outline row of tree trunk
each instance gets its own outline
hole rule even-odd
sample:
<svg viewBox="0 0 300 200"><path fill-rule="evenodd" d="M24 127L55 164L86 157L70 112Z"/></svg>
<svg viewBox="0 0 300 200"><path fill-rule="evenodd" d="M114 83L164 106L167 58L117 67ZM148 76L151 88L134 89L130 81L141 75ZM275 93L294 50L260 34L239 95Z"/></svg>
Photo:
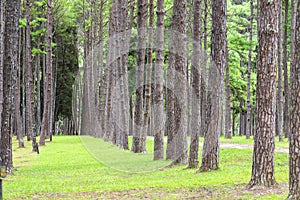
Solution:
<svg viewBox="0 0 300 200"><path fill-rule="evenodd" d="M211 0L212 10L211 59L208 76L208 88L205 82L207 58L201 55L201 1L194 1L193 34L193 52L191 62L191 75L189 81L188 74L187 43L186 44L187 1L174 0L170 38L168 45L168 66L166 74L163 69L163 65L165 58L164 39L164 0L157 0L156 48L152 48L154 40L152 31L154 15L153 1L137 0L137 18L136 65L134 97L129 97L129 83L127 71L127 61L133 51L130 47L130 39L134 13L134 1L125 2L115 0L110 8L108 49L106 60L104 56L105 52L101 52L101 57L100 61L105 60L105 66L101 63L99 68L94 59L89 59L88 54L94 58L94 38L91 33L98 28L97 22L85 29L86 39L83 84L83 94L78 88L76 91L74 109L80 110L80 94L83 98L82 111L76 112L75 121L75 127L80 127L81 133L99 136L123 149L129 149L128 142L128 135L133 135L131 150L136 153L147 153L146 143L148 126L153 112L154 134L154 159L164 159L164 135L167 135L166 159L171 159L173 163L188 164L190 168L198 167L198 150L199 136L204 135L204 143L200 171L214 170L219 168L219 138L222 131L223 105L223 89L225 85L225 138L232 138L230 110L230 91L228 57L228 46L226 38L226 0ZM247 71L247 101L241 101L241 105L246 104L246 111L241 118L241 131L249 138L255 121L253 160L252 169L252 176L248 186L261 185L270 186L276 183L274 175L274 162L275 134L283 141L282 126L284 122L284 134L290 137L290 151L292 156L290 160L290 193L292 198L297 197L299 191L297 184L299 169L296 153L299 147L297 140L299 133L297 126L298 122L297 114L298 104L296 97L299 91L297 80L298 57L295 53L294 41L298 45L295 38L298 22L295 17L294 4L292 0L291 55L291 80L293 88L291 103L287 102L289 94L288 88L289 84L287 62L287 27L284 28L284 40L282 40L282 2L278 0L270 1L264 0L258 1L258 50L256 104L256 117L252 117L251 92L251 79L254 6L251 0L250 5L251 12L250 21L249 38L251 45L248 56ZM208 2L204 0L204 33L207 31L207 14ZM285 102L282 110L282 69L284 69L284 90ZM191 134L190 150L188 157L187 136L189 125ZM288 22L288 4L286 0L284 22ZM130 112L129 105L135 99L134 115ZM87 9L86 18L102 12L91 12ZM152 53L155 49L156 54L154 68L152 64ZM89 74L91 70L96 70L99 76L93 78L93 73ZM288 108L290 104L293 114L289 120ZM207 38L203 38L203 46L207 49ZM187 103L190 97L191 108ZM152 79L153 67L155 75ZM106 2L100 1L101 6ZM103 31L103 26L98 29ZM224 74L226 79L224 86ZM134 125L130 127L132 120ZM291 125L291 131L287 128ZM282 122L282 111L284 115ZM80 123L77 118L81 119Z"/></svg>
<svg viewBox="0 0 300 200"><path fill-rule="evenodd" d="M23 28L19 28L20 10L20 0L13 0L11 1L1 1L0 8L0 18L1 22L0 43L1 50L0 63L1 67L0 74L0 89L1 131L1 157L3 164L7 167L7 171L11 174L12 166L12 136L16 135L19 142L19 147L24 147L24 142L23 138L26 134L28 140L32 140L33 151L37 151L36 135L40 133L40 108L41 104L39 95L37 106L36 104L34 87L41 87L33 85L37 82L41 82L39 77L35 82L33 74L34 70L39 76L40 68L34 69L32 59L32 43L30 22L31 18L30 8L33 3L29 0L24 1L24 6L25 10L24 15L26 22ZM48 78L43 85L47 84L47 91L44 90L44 101L49 103L43 110L44 114L43 119L40 145L45 145L45 139L51 132L50 128L53 120L51 108L54 106L49 104L53 101L53 97L47 93L53 93L52 70L52 45L52 26L51 21L52 17L51 0L47 2L48 7L47 24L47 38L46 42L47 46L47 61L44 68L48 73ZM35 57L36 66L40 66L40 55ZM35 107L39 110L36 116ZM40 96L40 89L37 91Z"/></svg>

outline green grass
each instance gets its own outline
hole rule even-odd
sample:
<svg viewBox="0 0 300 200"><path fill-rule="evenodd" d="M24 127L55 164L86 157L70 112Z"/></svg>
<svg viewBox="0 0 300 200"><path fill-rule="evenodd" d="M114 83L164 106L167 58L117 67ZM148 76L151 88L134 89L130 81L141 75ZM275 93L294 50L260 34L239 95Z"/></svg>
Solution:
<svg viewBox="0 0 300 200"><path fill-rule="evenodd" d="M26 149L15 148L17 144L14 140L14 165L16 169L13 175L8 176L4 181L4 199L58 199L62 198L69 199L139 199L143 198L154 199L186 199L190 198L199 199L282 199L287 196L288 168L288 154L276 153L275 162L275 175L279 186L269 190L246 190L245 187L250 179L251 171L252 153L250 149L220 149L220 170L204 173L197 173L196 169L186 170L184 166L176 166L172 168L161 168L167 165L168 161L152 161L152 152L145 154L134 154L128 151L119 150L118 147L105 143L100 139L95 139L90 137L64 136L57 136L52 143L47 143L45 147L40 147L40 154L31 153L30 143L26 143ZM149 150L153 148L153 141L148 141L147 145ZM201 156L201 147L199 154Z"/></svg>
<svg viewBox="0 0 300 200"><path fill-rule="evenodd" d="M254 141L252 135L250 139L246 139L246 136L235 136L231 138L233 139L227 139L223 136L221 136L220 139L221 143L225 143L242 144L249 144L253 145ZM275 138L275 146L277 147L284 148L288 148L289 144L288 143L288 139L286 138L284 138L284 142L279 142L279 140L278 136L276 137ZM203 140L204 139L200 140L203 141Z"/></svg>

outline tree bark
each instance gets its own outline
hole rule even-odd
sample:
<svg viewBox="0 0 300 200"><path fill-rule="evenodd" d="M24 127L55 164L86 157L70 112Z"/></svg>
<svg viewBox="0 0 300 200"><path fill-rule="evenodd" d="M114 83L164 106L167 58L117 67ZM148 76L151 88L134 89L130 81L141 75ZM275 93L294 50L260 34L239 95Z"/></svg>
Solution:
<svg viewBox="0 0 300 200"><path fill-rule="evenodd" d="M202 156L202 164L199 171L205 171L214 170L218 169L219 161L219 139L221 127L222 109L222 100L224 81L224 72L226 57L226 0L212 0L212 25L211 52L212 60L210 68L209 77L209 87L207 101L207 131L204 137L204 142Z"/></svg>
<svg viewBox="0 0 300 200"><path fill-rule="evenodd" d="M164 0L158 0L157 5L157 11L156 45L156 49L155 72L155 78L154 99L154 103L155 107L154 114L155 125L154 142L154 160L159 160L164 158L164 127L165 129L164 120L164 110L163 87L163 71L164 49L164 13L165 15L164 6Z"/></svg>
<svg viewBox="0 0 300 200"><path fill-rule="evenodd" d="M291 81L291 111L290 118L289 151L289 194L287 199L300 199L300 187L299 183L300 179L300 164L299 160L300 158L299 154L300 148L300 103L299 95L300 91L300 50L299 52L300 46L300 1L298 0L296 24L295 52L293 60L293 65L290 66L293 72L293 78Z"/></svg>
<svg viewBox="0 0 300 200"><path fill-rule="evenodd" d="M3 74L4 56L4 34L5 24L3 23L5 19L5 6L4 1L0 1L0 22L3 22L1 23L0 24L0 112L1 114L2 113L3 107ZM2 115L0 114L0 126L1 128L2 116Z"/></svg>
<svg viewBox="0 0 300 200"><path fill-rule="evenodd" d="M201 76L201 121L200 126L201 124L200 136L204 136L206 131L207 131L206 124L206 120L207 100L207 56L204 56L204 60L203 63L204 63L201 69L202 69ZM203 27L204 31L203 35L203 42L204 52L207 52L207 43L208 36L207 32L208 20L208 0L204 0L204 12Z"/></svg>
<svg viewBox="0 0 300 200"><path fill-rule="evenodd" d="M252 46L253 38L253 21L254 15L253 0L250 0L250 14L249 37L250 46L248 56L247 75L247 110L246 129L246 139L250 139L251 131L251 115L252 111L251 98L251 79L252 61L252 52L253 44Z"/></svg>
<svg viewBox="0 0 300 200"><path fill-rule="evenodd" d="M190 148L189 157L188 168L198 168L198 155L199 143L200 121L200 64L201 46L200 48L201 40L201 0L195 0L194 3L193 36L193 44L192 67L192 71L191 75L192 81L191 79L192 85L191 92L192 108L191 127L192 127Z"/></svg>
<svg viewBox="0 0 300 200"><path fill-rule="evenodd" d="M21 56L21 32L19 29L19 38L18 57L18 68L14 70L14 78L15 80L14 93L15 115L15 120L16 126L15 128L18 141L19 145L19 148L24 148L24 142L22 130L22 122L20 109L21 107L20 99L21 95L20 85L21 79Z"/></svg>
<svg viewBox="0 0 300 200"><path fill-rule="evenodd" d="M11 174L12 170L12 129L11 118L13 102L13 85L12 74L14 70L19 70L17 65L18 61L18 30L20 11L20 0L12 0L6 2L5 20L4 39L4 54L3 77L3 94L5 94L3 101L3 108L1 120L1 139L0 143L1 149L1 159L4 166L6 166L6 171Z"/></svg>
<svg viewBox="0 0 300 200"><path fill-rule="evenodd" d="M154 14L154 4L153 0L149 0L149 18L148 37L148 41L147 58L147 62L145 74L145 102L144 111L143 126L145 131L141 132L141 136L140 145L141 152L146 152L146 144L147 132L149 129L151 113L151 97L152 77L152 59L153 39L153 34Z"/></svg>
<svg viewBox="0 0 300 200"><path fill-rule="evenodd" d="M52 45L51 47L52 39L52 0L47 0L47 28L46 47L47 51L46 64L46 80L44 84L46 84L44 92L44 101L43 118L42 123L41 134L39 144L41 145L45 145L45 138L50 132L49 122L50 120L51 110L50 108L52 99L51 94L53 78L52 75Z"/></svg>
<svg viewBox="0 0 300 200"><path fill-rule="evenodd" d="M283 40L283 56L284 82L284 96L283 115L283 129L285 137L287 137L289 126L290 126L289 121L289 110L288 112L289 106L289 83L288 66L287 61L288 63L287 46L287 39L288 21L289 15L288 17L289 7L289 1L287 0L285 0L285 12Z"/></svg>
<svg viewBox="0 0 300 200"><path fill-rule="evenodd" d="M173 90L175 100L173 113L174 115L174 134L173 136L174 154L172 159L174 164L187 164L188 160L187 147L187 86L187 74L186 70L187 60L186 32L186 12L187 2L184 0L175 0L173 8L172 25L172 33L169 49L169 56L171 61L172 57L173 62L169 64L174 66L170 68L174 70L172 73L173 79L169 81L174 81L173 84L174 87Z"/></svg>
<svg viewBox="0 0 300 200"><path fill-rule="evenodd" d="M256 185L269 186L273 185L276 183L274 175L274 164L275 132L276 96L276 71L277 55L278 51L277 47L278 43L278 34L279 4L279 0L275 0L271 2L267 0L262 0L259 4L259 13L263 13L259 18L258 37L259 41L258 58L257 85L257 90L256 88L257 95L256 99L257 103L256 108L257 115L256 122L257 126L254 138L253 163L252 164L252 176L248 186L250 188Z"/></svg>
<svg viewBox="0 0 300 200"><path fill-rule="evenodd" d="M135 120L134 127L134 132L132 146L132 150L134 153L138 153L142 152L142 149L140 149L141 131L147 131L142 129L143 125L143 99L144 77L144 66L146 51L146 32L147 28L148 8L148 4L147 0L138 0L137 22L138 34L137 55L137 59L136 82L136 94L135 109L134 122Z"/></svg>
<svg viewBox="0 0 300 200"><path fill-rule="evenodd" d="M229 72L228 55L228 43L226 46L226 56L225 73L225 78L226 76L225 83L225 90L226 88L225 95L226 99L225 100L225 138L230 139L232 138L231 125L231 117L230 113L231 109L230 96L230 87Z"/></svg>
<svg viewBox="0 0 300 200"><path fill-rule="evenodd" d="M31 39L30 18L30 7L31 2L30 0L26 0L26 10L25 8L26 16L26 127L26 134L30 135L30 137L32 140L32 146L36 146L34 138L35 136L34 129L34 125L33 121L34 117L34 101L33 82L32 65L31 44Z"/></svg>
<svg viewBox="0 0 300 200"><path fill-rule="evenodd" d="M282 107L282 70L283 66L282 57L282 50L283 46L282 37L282 0L280 0L279 3L279 11L278 38L278 84L277 98L276 113L276 122L277 120L276 135L280 136L279 137L279 142L283 142L282 131L282 112L283 114Z"/></svg>

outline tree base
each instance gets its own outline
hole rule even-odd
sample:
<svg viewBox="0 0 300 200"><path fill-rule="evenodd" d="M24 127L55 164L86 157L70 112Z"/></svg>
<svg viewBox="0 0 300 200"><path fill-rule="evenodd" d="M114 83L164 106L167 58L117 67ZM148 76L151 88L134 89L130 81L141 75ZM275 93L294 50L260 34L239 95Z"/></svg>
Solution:
<svg viewBox="0 0 300 200"><path fill-rule="evenodd" d="M255 187L270 187L278 184L275 180L275 179L266 180L256 179L252 179L246 187L246 189L251 189Z"/></svg>

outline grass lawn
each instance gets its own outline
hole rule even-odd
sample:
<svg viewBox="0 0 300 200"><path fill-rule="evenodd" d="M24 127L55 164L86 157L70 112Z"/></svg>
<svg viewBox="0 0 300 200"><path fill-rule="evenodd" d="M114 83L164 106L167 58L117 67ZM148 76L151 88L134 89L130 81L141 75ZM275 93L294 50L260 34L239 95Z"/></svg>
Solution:
<svg viewBox="0 0 300 200"><path fill-rule="evenodd" d="M18 142L14 141L14 174L7 177L3 183L3 193L4 199L206 199L254 199L283 199L287 197L288 187L288 155L283 153L276 153L275 166L275 174L278 184L270 189L258 188L247 190L245 188L250 178L251 173L252 151L248 149L220 149L220 170L204 173L196 173L198 170L186 170L184 165L170 168L166 168L169 162L165 161L152 161L152 153L153 141L148 141L147 145L149 150L149 154L134 154L128 151L123 151L99 139L95 139L87 136L55 136L53 142L47 143L45 147L40 147L40 154L31 153L31 143L26 143L26 149L15 148ZM201 156L201 147L199 154Z"/></svg>

